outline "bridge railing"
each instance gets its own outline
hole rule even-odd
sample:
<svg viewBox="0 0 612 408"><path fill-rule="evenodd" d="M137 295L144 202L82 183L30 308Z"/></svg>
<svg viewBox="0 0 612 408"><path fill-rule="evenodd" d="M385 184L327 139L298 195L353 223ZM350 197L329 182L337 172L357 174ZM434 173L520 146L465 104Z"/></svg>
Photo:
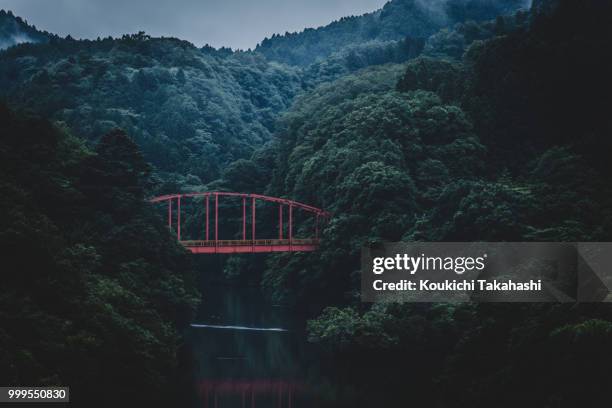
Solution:
<svg viewBox="0 0 612 408"><path fill-rule="evenodd" d="M318 245L320 240L318 239L295 239L291 240L287 239L260 239L256 240L216 240L218 241L210 240L209 241L203 240L190 240L180 241L183 246L190 247L205 247L228 246L267 246L290 245Z"/></svg>

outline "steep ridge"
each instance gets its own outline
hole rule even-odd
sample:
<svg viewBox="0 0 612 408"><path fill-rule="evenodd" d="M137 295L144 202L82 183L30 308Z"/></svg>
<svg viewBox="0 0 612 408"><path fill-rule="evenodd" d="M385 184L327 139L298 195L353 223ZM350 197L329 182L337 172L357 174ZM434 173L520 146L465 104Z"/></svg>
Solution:
<svg viewBox="0 0 612 408"><path fill-rule="evenodd" d="M21 18L13 15L12 11L6 11L0 8L0 50L22 43L32 43L47 42L52 35L46 32L39 31L35 26L31 26Z"/></svg>

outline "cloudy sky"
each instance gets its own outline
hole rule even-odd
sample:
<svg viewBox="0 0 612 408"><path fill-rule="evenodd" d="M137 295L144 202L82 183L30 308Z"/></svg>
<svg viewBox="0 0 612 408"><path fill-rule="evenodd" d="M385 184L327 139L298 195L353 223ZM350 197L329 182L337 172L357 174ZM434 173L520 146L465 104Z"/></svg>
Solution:
<svg viewBox="0 0 612 408"><path fill-rule="evenodd" d="M69 34L76 38L92 38L108 36L119 36L125 33L144 31L153 36L173 36L188 40L199 46L207 43L216 47L225 46L244 49L253 47L265 37L275 33L298 31L306 27L318 27L343 16L363 14L381 7L387 0L0 0L0 8L11 10L39 28L64 36Z"/></svg>

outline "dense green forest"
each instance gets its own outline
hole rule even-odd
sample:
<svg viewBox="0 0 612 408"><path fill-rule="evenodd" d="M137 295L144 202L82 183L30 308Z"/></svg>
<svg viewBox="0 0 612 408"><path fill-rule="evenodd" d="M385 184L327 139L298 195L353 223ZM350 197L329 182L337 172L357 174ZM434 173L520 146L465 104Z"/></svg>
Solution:
<svg viewBox="0 0 612 408"><path fill-rule="evenodd" d="M603 103L610 88L610 61L602 56L610 49L609 5L594 1L582 3L563 2L551 9L536 7L529 16L518 16L508 25L498 18L495 36L473 42L459 61L453 47L447 57L421 57L401 66L387 66L366 70L322 86L299 99L281 121L274 178L269 188L323 206L336 214L327 228L321 253L293 257L278 255L269 258L263 283L275 299L295 299L297 304L354 303L350 306L328 308L310 324L310 339L328 350L338 366L351 366L344 374L364 387L385 384L391 389L409 386L404 402L432 402L432 393L445 392L433 399L447 406L578 406L587 400L590 407L607 400L603 391L611 377L607 368L612 360L606 346L612 332L610 305L569 307L556 305L376 305L368 309L358 302L360 245L380 240L469 241L609 241L612 237L612 191L608 182L612 172L609 162L611 120ZM383 373L375 380L359 375L364 371ZM402 406L394 392L385 403ZM380 404L379 396L363 405Z"/></svg>
<svg viewBox="0 0 612 408"><path fill-rule="evenodd" d="M178 363L181 350L181 331L190 322L199 298L189 257L170 235L152 207L144 199L150 169L132 140L121 131L113 131L105 135L93 149L88 149L80 139L42 119L19 117L0 105L0 158L2 165L0 212L0 244L3 249L3 274L0 300L0 384L72 385L72 401L79 405L106 407L119 401L136 406L158 404L167 406L190 385Z"/></svg>
<svg viewBox="0 0 612 408"><path fill-rule="evenodd" d="M65 122L73 132L94 141L113 128L120 127L131 135L161 178L160 191L169 191L181 186L195 190L220 177L223 170L232 161L249 158L257 147L272 139L278 115L287 109L296 95L316 85L372 65L404 62L418 55L424 49L426 38L440 28L471 19L482 20L519 7L524 1L505 2L478 0L459 0L433 7L414 0L397 0L387 4L380 12L353 18L369 35L356 36L354 24L334 23L321 29L275 38L274 52L282 54L286 49L296 52L295 42L314 43L325 47L324 58L313 58L317 51L306 47L304 52L314 64L302 67L293 67L278 63L288 61L271 56L265 39L255 52L236 52L206 46L200 49L187 42L172 38L152 38L143 33L126 35L119 39L75 40L70 37L64 39L41 32L9 13L4 13L0 40L9 42L12 35L7 28L15 26L32 37L31 43L12 48L0 55L0 97L10 101L11 107L36 112L53 120ZM315 39L310 39L312 32L317 33Z"/></svg>
<svg viewBox="0 0 612 408"><path fill-rule="evenodd" d="M292 98L302 87L301 80L294 69L267 62L262 56L246 53L227 53L199 49L187 42L174 39L153 39L142 33L115 39L110 38L94 41L78 41L70 39L53 39L47 44L27 44L7 50L0 57L0 87L4 96L15 108L31 110L67 124L71 130L94 141L116 126L125 129L141 147L147 160L155 165L157 171L164 173L164 182L199 186L218 177L221 168L236 159L250 156L255 148L271 138L277 114L288 106Z"/></svg>
<svg viewBox="0 0 612 408"><path fill-rule="evenodd" d="M268 193L285 195L326 208L336 214L330 223L322 252L301 257L280 255L270 257L264 281L277 299L290 298L303 305L315 290L329 294L320 301L327 304L341 292L350 296L356 288L360 246L366 242L384 240L467 241L471 240L606 241L612 236L612 192L607 181L611 171L606 155L610 150L610 119L600 111L604 107L582 102L602 96L608 63L588 67L564 63L584 59L585 48L607 49L609 40L606 24L588 24L589 9L582 14L567 5L551 15L534 13L495 21L497 35L471 43L462 60L422 56L403 65L387 65L370 68L323 85L300 97L278 123L278 139L264 150L277 156ZM263 168L269 162L256 157L252 166ZM263 181L270 177L270 172L261 171ZM574 86L571 78L580 78L580 85Z"/></svg>
<svg viewBox="0 0 612 408"><path fill-rule="evenodd" d="M612 360L612 311L608 305L502 304L364 304L359 301L359 253L363 244L382 241L612 241L611 118L607 101L611 85L612 5L602 1L535 0L529 11L523 1L452 0L432 2L393 0L378 11L300 33L272 36L250 53L199 47L173 38L151 38L143 33L88 42L50 37L48 43L18 45L0 53L0 97L19 115L2 108L2 241L15 271L0 296L0 328L0 349L7 382L61 383L67 379L87 393L91 384L78 376L83 366L100 366L98 382L110 385L134 376L140 379L129 399L147 387L151 401L167 401L186 379L176 375L181 329L188 323L197 298L191 264L143 198L156 193L213 189L265 193L309 203L334 213L323 231L322 247L315 253L230 257L221 267L226 278L259 283L272 303L289 305L309 316L308 335L340 382L353 384L347 406L502 406L567 407L604 405ZM69 350L83 357L80 362L61 359ZM119 378L110 378L111 367L124 367ZM31 113L51 119L55 124L29 117ZM169 382L174 386L165 390L157 385Z"/></svg>
<svg viewBox="0 0 612 408"><path fill-rule="evenodd" d="M605 348L612 332L611 310L608 305L574 307L537 305L376 305L370 308L359 303L359 250L364 242L408 240L443 241L609 241L612 237L612 190L608 181L612 173L609 163L611 119L603 102L610 88L610 63L604 55L610 49L609 5L594 1L580 4L562 1L556 8L539 1L531 12L480 24L462 24L433 35L423 56L402 65L387 65L366 69L322 85L299 98L279 122L276 143L265 149L276 154L276 165L267 191L320 205L334 213L319 253L298 256L276 255L268 257L262 284L275 301L285 301L313 311L333 303L345 306L327 308L310 325L310 339L328 351L333 366L351 368L339 375L365 387L408 388L402 401L397 392L389 394L388 406L435 400L445 406L576 406L585 401L605 401L604 386L609 380L610 353ZM360 393L353 404L370 407L381 403L379 393L370 401ZM382 373L374 380L363 372Z"/></svg>

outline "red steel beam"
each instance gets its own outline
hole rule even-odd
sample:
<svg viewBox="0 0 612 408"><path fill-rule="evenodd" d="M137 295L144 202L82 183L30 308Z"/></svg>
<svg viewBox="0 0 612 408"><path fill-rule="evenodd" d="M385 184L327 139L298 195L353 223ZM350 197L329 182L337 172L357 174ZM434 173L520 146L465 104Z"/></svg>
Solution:
<svg viewBox="0 0 612 408"><path fill-rule="evenodd" d="M293 238L293 230L292 226L293 216L293 207L291 204L289 207L289 240L290 244Z"/></svg>
<svg viewBox="0 0 612 408"><path fill-rule="evenodd" d="M279 239L283 240L283 208L281 203L279 206Z"/></svg>
<svg viewBox="0 0 612 408"><path fill-rule="evenodd" d="M256 237L256 200L254 196L252 199L252 240L255 241Z"/></svg>
<svg viewBox="0 0 612 408"><path fill-rule="evenodd" d="M215 194L215 241L218 241L218 194Z"/></svg>
<svg viewBox="0 0 612 408"><path fill-rule="evenodd" d="M180 220L181 212L181 199L180 195L177 199L177 234L178 240L180 243L181 239L181 218Z"/></svg>
<svg viewBox="0 0 612 408"><path fill-rule="evenodd" d="M172 226L172 199L169 199L168 202L168 227L171 228Z"/></svg>
<svg viewBox="0 0 612 408"><path fill-rule="evenodd" d="M245 240L246 240L246 197L242 197L242 239Z"/></svg>
<svg viewBox="0 0 612 408"><path fill-rule="evenodd" d="M205 217L206 217L205 227L206 241L209 241L209 198L208 194L205 198L205 203L206 209L205 213L206 213Z"/></svg>
<svg viewBox="0 0 612 408"><path fill-rule="evenodd" d="M195 193L175 194L167 195L151 198L149 201L154 203L164 201L172 198L185 197L198 197L214 195L223 196L243 197L250 198L255 198L260 200L278 203L286 205L292 205L296 207L310 212L317 213L324 217L328 217L332 214L321 209L299 202L287 199L257 194L226 192L203 192L201 193Z"/></svg>
<svg viewBox="0 0 612 408"><path fill-rule="evenodd" d="M227 254L236 253L261 253L284 252L311 252L318 249L318 245L314 244L284 244L280 245L265 245L243 246L225 246L221 245L208 247L202 246L186 247L186 249L195 254L200 254L223 253Z"/></svg>

